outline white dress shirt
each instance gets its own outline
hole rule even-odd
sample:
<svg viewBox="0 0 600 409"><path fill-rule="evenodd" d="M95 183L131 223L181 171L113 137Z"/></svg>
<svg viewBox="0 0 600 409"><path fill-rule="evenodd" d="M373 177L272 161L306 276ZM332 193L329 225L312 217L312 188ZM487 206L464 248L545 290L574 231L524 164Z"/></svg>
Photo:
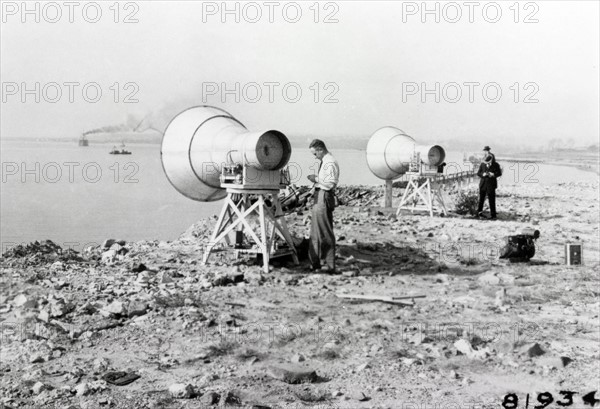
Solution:
<svg viewBox="0 0 600 409"><path fill-rule="evenodd" d="M318 174L316 181L315 187L328 191L334 189L337 185L339 181L339 167L338 163L331 153L328 152L322 159Z"/></svg>

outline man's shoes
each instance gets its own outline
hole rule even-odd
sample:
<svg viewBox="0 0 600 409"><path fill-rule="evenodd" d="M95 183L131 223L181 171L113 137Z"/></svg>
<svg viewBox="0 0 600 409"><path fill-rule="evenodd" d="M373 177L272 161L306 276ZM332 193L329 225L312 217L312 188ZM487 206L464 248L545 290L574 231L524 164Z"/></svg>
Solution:
<svg viewBox="0 0 600 409"><path fill-rule="evenodd" d="M339 271L324 264L323 265L319 266L321 265L313 266L314 265L309 266L310 272L314 273L329 274L339 274Z"/></svg>
<svg viewBox="0 0 600 409"><path fill-rule="evenodd" d="M489 219L492 220L497 220L497 217L495 216L493 216Z"/></svg>
<svg viewBox="0 0 600 409"><path fill-rule="evenodd" d="M322 266L318 271L318 272L326 274L330 274L335 275L333 274L338 274L338 271L334 268L332 268L328 266Z"/></svg>

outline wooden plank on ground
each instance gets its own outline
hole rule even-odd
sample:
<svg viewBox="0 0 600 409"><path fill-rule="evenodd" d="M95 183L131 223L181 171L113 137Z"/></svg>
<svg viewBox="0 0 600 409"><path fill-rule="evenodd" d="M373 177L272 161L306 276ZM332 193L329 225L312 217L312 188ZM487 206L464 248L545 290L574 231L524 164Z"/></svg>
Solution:
<svg viewBox="0 0 600 409"><path fill-rule="evenodd" d="M426 295L402 296L389 296L373 295L351 294L335 294L339 298L370 301L377 301L395 304L403 305L407 305L411 306L415 304L414 302L414 298L424 298ZM413 302L403 301L408 299L413 299Z"/></svg>

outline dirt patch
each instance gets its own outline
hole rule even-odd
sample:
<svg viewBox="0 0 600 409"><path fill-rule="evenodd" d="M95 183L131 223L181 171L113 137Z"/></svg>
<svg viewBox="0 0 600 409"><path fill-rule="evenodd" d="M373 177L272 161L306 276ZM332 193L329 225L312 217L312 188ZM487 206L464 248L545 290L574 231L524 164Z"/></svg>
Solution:
<svg viewBox="0 0 600 409"><path fill-rule="evenodd" d="M499 200L500 220L492 222L454 215L444 218L404 214L397 218L390 211L369 207L339 207L335 213L340 275L310 274L306 265L279 264L266 275L258 264L231 261L224 252L205 266L200 263L203 244L209 237L214 219L198 222L174 242L110 243L110 248L94 247L81 254L67 254L46 241L6 253L2 259L0 385L3 407L94 408L194 408L215 406L289 408L392 408L427 405L499 407L507 393L532 394L548 391L558 399L560 390L576 391L575 407L584 407L580 397L598 387L598 289L598 187L572 184L547 188L535 185L522 198L517 187L503 187ZM504 236L532 226L541 231L534 263L509 263L497 258ZM427 295L412 306L343 299L336 294L375 294L387 296ZM584 267L564 266L564 242L575 239L584 243ZM306 214L292 213L287 219L293 234L300 238L308 233ZM311 376L300 377L274 376L272 368L303 368ZM105 381L115 374L140 376L130 383L118 386Z"/></svg>

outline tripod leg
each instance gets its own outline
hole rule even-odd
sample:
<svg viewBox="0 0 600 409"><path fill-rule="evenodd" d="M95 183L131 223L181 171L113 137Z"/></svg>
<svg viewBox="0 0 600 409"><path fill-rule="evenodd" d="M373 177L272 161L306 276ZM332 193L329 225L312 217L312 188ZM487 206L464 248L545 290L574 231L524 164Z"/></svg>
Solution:
<svg viewBox="0 0 600 409"><path fill-rule="evenodd" d="M265 213L265 209L264 196L259 194L259 212L260 232L260 236L263 258L263 264L265 273L268 273L269 271L270 251L268 243L266 226Z"/></svg>
<svg viewBox="0 0 600 409"><path fill-rule="evenodd" d="M273 220L273 225L277 228L284 238L292 252L292 257L295 265L299 265L299 261L297 255L295 246L287 225L287 223L278 198L276 197L274 201L276 211L274 217L272 214Z"/></svg>
<svg viewBox="0 0 600 409"><path fill-rule="evenodd" d="M412 189L411 179L409 179L409 180L406 187L397 210L396 215L399 216L402 208L405 206L409 193Z"/></svg>
<svg viewBox="0 0 600 409"><path fill-rule="evenodd" d="M226 214L230 214L229 205L230 207L230 194L228 194L226 198L222 209L210 239L203 256L203 263L207 262L209 257L212 250L216 244L215 240L221 232L224 225L224 221ZM230 218L229 216L228 221L229 223Z"/></svg>

